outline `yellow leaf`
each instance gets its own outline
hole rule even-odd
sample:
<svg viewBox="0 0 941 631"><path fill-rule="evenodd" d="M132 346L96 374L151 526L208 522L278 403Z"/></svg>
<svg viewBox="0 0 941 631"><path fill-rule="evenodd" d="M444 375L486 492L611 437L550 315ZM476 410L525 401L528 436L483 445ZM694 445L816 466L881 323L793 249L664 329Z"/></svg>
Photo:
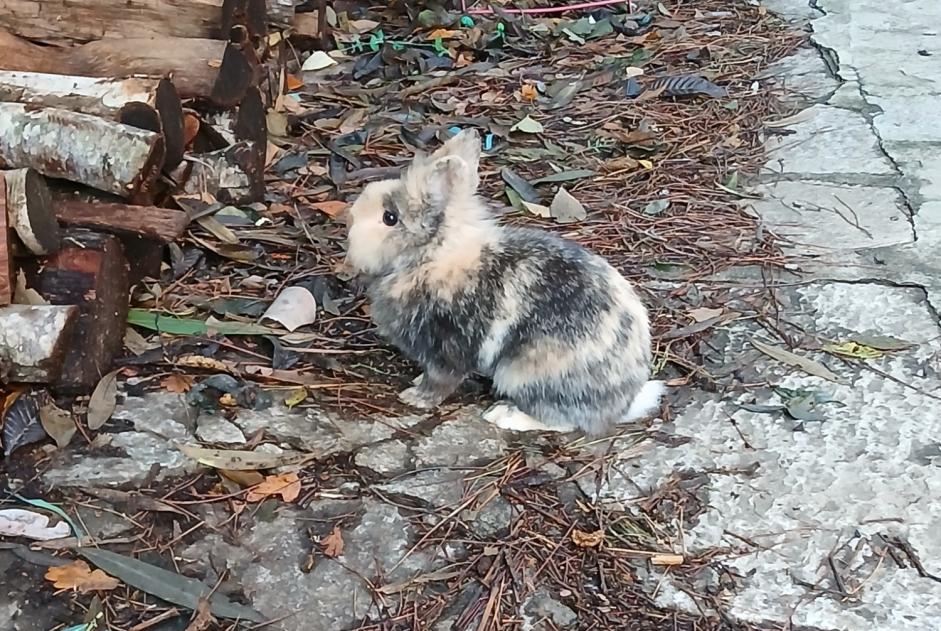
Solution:
<svg viewBox="0 0 941 631"><path fill-rule="evenodd" d="M438 38L446 39L455 37L461 33L459 31L440 28L432 31L427 35L426 39L430 40L434 40Z"/></svg>
<svg viewBox="0 0 941 631"><path fill-rule="evenodd" d="M266 477L262 483L249 490L246 496L247 502L257 502L273 495L280 495L284 501L289 502L296 500L300 493L301 488L301 484L296 473L286 473Z"/></svg>
<svg viewBox="0 0 941 631"><path fill-rule="evenodd" d="M874 348L852 341L840 343L832 343L824 345L823 350L829 353L840 356L858 359L875 359L883 356L883 352Z"/></svg>
<svg viewBox="0 0 941 631"><path fill-rule="evenodd" d="M650 160L640 159L636 161L645 168L649 170L653 170L653 164Z"/></svg>
<svg viewBox="0 0 941 631"><path fill-rule="evenodd" d="M225 393L220 397L219 401L220 405L227 407L237 407L238 403L236 399L233 395L229 393Z"/></svg>
<svg viewBox="0 0 941 631"><path fill-rule="evenodd" d="M92 570L85 561L79 560L66 565L48 568L44 577L58 589L72 589L84 593L92 591L105 591L112 590L119 586L119 581L98 569Z"/></svg>
<svg viewBox="0 0 941 631"><path fill-rule="evenodd" d="M284 402L289 409L294 407L306 400L308 393L307 389L303 387L299 387L290 391Z"/></svg>
<svg viewBox="0 0 941 631"><path fill-rule="evenodd" d="M578 529L574 529L571 534L572 541L578 546L588 548L600 546L604 539L604 530L599 530L591 532L585 532Z"/></svg>
<svg viewBox="0 0 941 631"><path fill-rule="evenodd" d="M343 554L344 542L338 526L334 526L332 533L326 536L321 542L324 547L324 555L330 558L334 558Z"/></svg>
<svg viewBox="0 0 941 631"><path fill-rule="evenodd" d="M178 366L216 371L221 372L232 372L231 366L219 360L199 355L187 355L178 358L175 363Z"/></svg>

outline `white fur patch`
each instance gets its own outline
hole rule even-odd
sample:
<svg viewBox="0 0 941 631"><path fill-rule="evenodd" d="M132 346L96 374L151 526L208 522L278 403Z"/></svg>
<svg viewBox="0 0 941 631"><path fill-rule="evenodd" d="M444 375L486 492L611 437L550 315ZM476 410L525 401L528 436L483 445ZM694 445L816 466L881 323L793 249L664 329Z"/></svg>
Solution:
<svg viewBox="0 0 941 631"><path fill-rule="evenodd" d="M483 419L502 429L519 432L534 431L568 432L574 430L574 426L564 427L549 426L521 411L514 405L503 403L497 403L483 414Z"/></svg>
<svg viewBox="0 0 941 631"><path fill-rule="evenodd" d="M665 391L665 383L662 381L651 380L646 382L632 402L627 415L621 422L631 421L643 418L650 415L659 409L660 405L660 401Z"/></svg>

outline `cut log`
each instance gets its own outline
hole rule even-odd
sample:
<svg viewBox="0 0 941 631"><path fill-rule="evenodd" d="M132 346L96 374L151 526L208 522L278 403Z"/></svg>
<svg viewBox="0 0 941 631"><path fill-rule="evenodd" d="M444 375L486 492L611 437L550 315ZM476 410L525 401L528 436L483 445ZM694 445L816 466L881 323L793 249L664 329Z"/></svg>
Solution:
<svg viewBox="0 0 941 631"><path fill-rule="evenodd" d="M2 172L0 172L0 306L9 305L13 300L13 296L15 291L13 265L13 254L11 244L12 235L9 226L6 199L6 191L5 180Z"/></svg>
<svg viewBox="0 0 941 631"><path fill-rule="evenodd" d="M75 306L29 305L11 305L0 308L0 382L50 383L58 379L68 344L74 332L78 310Z"/></svg>
<svg viewBox="0 0 941 631"><path fill-rule="evenodd" d="M182 187L182 192L188 194L210 193L220 202L231 204L241 204L259 201L264 195L263 170L258 169L257 152L253 142L241 141L225 149L210 153L200 154L187 159L191 168L188 176Z"/></svg>
<svg viewBox="0 0 941 631"><path fill-rule="evenodd" d="M171 169L180 163L183 153L183 113L180 98L173 84L167 79L140 77L120 79L15 71L0 71L0 102L13 102L44 107L51 107L103 117L146 130L162 133L166 150L165 168Z"/></svg>
<svg viewBox="0 0 941 631"><path fill-rule="evenodd" d="M85 201L76 197L55 199L54 205L57 218L64 226L74 226L105 230L118 235L139 236L165 244L176 240L185 232L188 222L186 213L172 209L144 206L132 206L124 204Z"/></svg>
<svg viewBox="0 0 941 631"><path fill-rule="evenodd" d="M198 98L222 107L235 106L240 102L249 86L257 82L259 71L250 61L251 57L235 45L220 40L175 38L147 39L114 39L95 41L78 47L67 49L39 46L0 30L0 69L20 71L52 73L98 77L125 77L135 75L171 78L181 99Z"/></svg>
<svg viewBox="0 0 941 631"><path fill-rule="evenodd" d="M6 197L6 215L8 219L8 226L13 229L27 251L35 255L51 254L59 249L60 236L51 200L50 192L42 175L30 167L2 172Z"/></svg>
<svg viewBox="0 0 941 631"><path fill-rule="evenodd" d="M17 103L0 103L0 167L11 168L31 167L45 175L83 184L130 199L143 199L148 195L163 165L164 147L161 135L90 115L52 108L37 109Z"/></svg>
<svg viewBox="0 0 941 631"><path fill-rule="evenodd" d="M58 305L77 305L79 310L76 326L66 348L62 371L56 387L67 392L84 392L90 390L111 367L112 362L121 348L128 310L129 285L128 278L128 266L122 245L117 237L79 229L67 230L62 249L57 254L24 263L28 287L35 289L50 303Z"/></svg>
<svg viewBox="0 0 941 631"><path fill-rule="evenodd" d="M21 37L40 41L80 43L108 38L151 38L172 37L226 39L229 28L240 23L257 29L258 22L265 26L265 3L242 0L134 0L117 9L113 0L3 0L0 4L0 26Z"/></svg>
<svg viewBox="0 0 941 631"><path fill-rule="evenodd" d="M92 42L68 52L70 72L95 76L125 76L129 74L160 76L170 76L182 99L195 98L208 100L217 106L228 107L237 105L257 79L257 70L245 53L236 46L223 41L200 39L183 39L165 38L160 40L117 39Z"/></svg>

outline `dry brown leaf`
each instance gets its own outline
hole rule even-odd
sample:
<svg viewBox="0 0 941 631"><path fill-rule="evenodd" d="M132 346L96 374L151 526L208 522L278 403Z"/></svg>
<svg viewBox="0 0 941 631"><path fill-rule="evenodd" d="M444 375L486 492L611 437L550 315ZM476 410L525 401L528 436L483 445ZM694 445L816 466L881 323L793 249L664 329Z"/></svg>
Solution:
<svg viewBox="0 0 941 631"><path fill-rule="evenodd" d="M237 407L238 405L237 399L230 393L224 393L219 399L219 404L228 407Z"/></svg>
<svg viewBox="0 0 941 631"><path fill-rule="evenodd" d="M341 532L338 526L335 525L331 534L327 535L321 542L324 547L324 555L330 558L335 558L343 554L344 544Z"/></svg>
<svg viewBox="0 0 941 631"><path fill-rule="evenodd" d="M285 86L286 90L290 92L298 89L304 86L304 82L293 74L287 74L285 78Z"/></svg>
<svg viewBox="0 0 941 631"><path fill-rule="evenodd" d="M209 601L205 598L200 598L196 608L195 615L184 631L204 631L209 628L214 620L211 614Z"/></svg>
<svg viewBox="0 0 941 631"><path fill-rule="evenodd" d="M117 404L117 369L105 375L94 389L89 401L87 413L87 424L90 429L97 430L112 416Z"/></svg>
<svg viewBox="0 0 941 631"><path fill-rule="evenodd" d="M184 126L184 146L189 147L199 131L201 123L198 117L194 114L186 113L183 120Z"/></svg>
<svg viewBox="0 0 941 631"><path fill-rule="evenodd" d="M528 101L534 101L538 96L538 91L534 85L530 84L526 84L521 87L520 91L522 99Z"/></svg>
<svg viewBox="0 0 941 631"><path fill-rule="evenodd" d="M193 383L193 379L185 375L176 374L172 374L161 380L161 386L169 392L180 394L188 392L192 387Z"/></svg>
<svg viewBox="0 0 941 631"><path fill-rule="evenodd" d="M277 475L267 476L264 481L248 491L245 499L249 502L257 502L274 495L280 495L285 502L293 502L299 496L301 488L301 484L296 473L286 473Z"/></svg>
<svg viewBox="0 0 941 631"><path fill-rule="evenodd" d="M600 546L604 539L604 530L599 530L591 532L585 532L578 529L574 529L571 534L572 541L578 546L588 548Z"/></svg>
<svg viewBox="0 0 941 631"><path fill-rule="evenodd" d="M48 568L44 577L58 589L72 589L84 593L95 591L106 591L115 589L121 582L98 569L92 571L90 567L85 561L79 560L66 565Z"/></svg>
<svg viewBox="0 0 941 631"><path fill-rule="evenodd" d="M459 35L460 31L446 29L442 28L439 28L432 31L427 35L426 40L433 40L439 38L446 39L455 37Z"/></svg>
<svg viewBox="0 0 941 631"><path fill-rule="evenodd" d="M327 215L332 218L336 217L345 210L347 206L346 202L335 200L331 200L329 201L317 202L310 204L313 208Z"/></svg>
<svg viewBox="0 0 941 631"><path fill-rule="evenodd" d="M241 471L237 470L219 469L219 473L224 477L244 488L255 486L261 484L265 481L265 476L254 470Z"/></svg>

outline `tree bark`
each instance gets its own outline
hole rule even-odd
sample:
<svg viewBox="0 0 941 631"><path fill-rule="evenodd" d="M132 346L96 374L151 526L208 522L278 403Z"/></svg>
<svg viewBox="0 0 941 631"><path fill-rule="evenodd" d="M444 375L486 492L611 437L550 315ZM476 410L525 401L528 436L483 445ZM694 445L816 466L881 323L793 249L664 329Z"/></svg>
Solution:
<svg viewBox="0 0 941 631"><path fill-rule="evenodd" d="M44 178L31 167L0 172L3 177L6 202L6 215L9 227L13 229L26 249L33 255L42 255L53 253L59 249L60 241L60 234L51 202L51 195Z"/></svg>
<svg viewBox="0 0 941 631"><path fill-rule="evenodd" d="M74 197L61 197L54 201L55 212L59 222L66 226L73 226L104 230L122 236L139 236L165 244L176 240L182 236L189 222L186 213L172 209L144 206L132 206L124 204L100 202L90 202Z"/></svg>
<svg viewBox="0 0 941 631"><path fill-rule="evenodd" d="M21 37L39 41L81 43L109 38L156 38L169 37L227 39L229 28L242 23L258 35L259 22L263 28L266 22L264 1L252 0L128 0L117 5L111 0L3 0L0 4L0 26Z"/></svg>
<svg viewBox="0 0 941 631"><path fill-rule="evenodd" d="M0 382L50 383L58 379L68 343L75 329L77 310L75 306L27 305L12 305L0 308Z"/></svg>
<svg viewBox="0 0 941 631"><path fill-rule="evenodd" d="M9 305L13 300L14 291L13 254L11 244L12 235L9 227L7 205L6 200L7 196L4 175L0 171L0 306Z"/></svg>
<svg viewBox="0 0 941 631"><path fill-rule="evenodd" d="M220 202L232 204L250 203L261 199L264 194L263 170L258 169L257 152L254 143L242 141L222 150L195 156L189 161L190 171L182 187L182 192L188 194L210 193Z"/></svg>
<svg viewBox="0 0 941 631"><path fill-rule="evenodd" d="M176 38L146 39L113 39L96 41L70 49L40 46L26 41L0 29L0 70L53 73L99 77L125 77L136 75L159 77L170 77L181 99L195 98L205 100L221 107L232 107L240 102L248 88L257 82L259 72L249 56L235 45L220 40Z"/></svg>
<svg viewBox="0 0 941 631"><path fill-rule="evenodd" d="M13 168L31 167L45 175L64 179L132 199L147 199L164 163L164 147L161 135L89 115L51 108L36 109L20 104L0 102L0 167Z"/></svg>
<svg viewBox="0 0 941 631"><path fill-rule="evenodd" d="M0 70L0 102L14 102L36 106L57 108L106 118L163 135L166 149L166 169L173 169L183 157L183 113L180 99L172 82L166 79L139 77L119 79Z"/></svg>
<svg viewBox="0 0 941 631"><path fill-rule="evenodd" d="M78 305L79 311L76 326L66 348L61 375L57 383L59 390L71 392L87 392L110 370L112 362L121 348L128 310L129 293L128 266L122 245L117 237L81 229L71 229L66 234L63 247L56 255L24 263L28 286L36 290L53 305Z"/></svg>

